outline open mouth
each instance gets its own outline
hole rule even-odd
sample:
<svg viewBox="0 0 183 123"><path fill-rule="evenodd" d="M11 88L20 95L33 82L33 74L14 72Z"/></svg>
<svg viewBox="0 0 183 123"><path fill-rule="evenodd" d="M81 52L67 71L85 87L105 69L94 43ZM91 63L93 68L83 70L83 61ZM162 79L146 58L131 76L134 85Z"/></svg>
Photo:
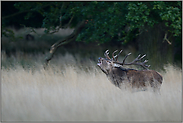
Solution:
<svg viewBox="0 0 183 123"><path fill-rule="evenodd" d="M101 64L102 63L98 61L97 65L100 66Z"/></svg>
<svg viewBox="0 0 183 123"><path fill-rule="evenodd" d="M98 66L102 65L100 64L102 63L97 63Z"/></svg>
<svg viewBox="0 0 183 123"><path fill-rule="evenodd" d="M100 59L99 57L97 65L100 66L101 64L101 59L100 61L101 57Z"/></svg>

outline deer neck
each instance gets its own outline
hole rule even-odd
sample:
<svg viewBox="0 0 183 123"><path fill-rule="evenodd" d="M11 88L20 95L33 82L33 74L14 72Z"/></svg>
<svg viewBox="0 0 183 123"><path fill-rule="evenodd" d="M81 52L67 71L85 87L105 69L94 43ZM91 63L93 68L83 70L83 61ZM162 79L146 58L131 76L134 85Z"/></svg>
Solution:
<svg viewBox="0 0 183 123"><path fill-rule="evenodd" d="M124 68L116 67L112 67L114 68L110 69L107 75L109 79L115 86L120 87L120 84L123 83L123 80L126 80L126 74L127 70Z"/></svg>

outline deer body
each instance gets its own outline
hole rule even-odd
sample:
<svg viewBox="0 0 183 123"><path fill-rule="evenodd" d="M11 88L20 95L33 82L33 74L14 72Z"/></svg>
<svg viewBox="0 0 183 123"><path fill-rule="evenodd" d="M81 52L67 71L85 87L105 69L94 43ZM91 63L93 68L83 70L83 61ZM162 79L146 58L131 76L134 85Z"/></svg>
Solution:
<svg viewBox="0 0 183 123"><path fill-rule="evenodd" d="M113 59L108 58L108 54L103 54L107 57L105 58L99 58L97 66L98 65L101 69L107 76L112 83L116 86L120 88L126 87L127 86L133 88L145 90L143 89L147 89L147 87L151 87L154 91L159 91L162 83L163 78L162 77L159 73L153 70L147 70L149 69L144 70L140 70L130 69L124 68L123 65L125 65L125 62L121 63L117 62L117 59L114 58L114 52L113 55ZM131 62L131 64L134 63L137 65L136 61L138 61L141 59L136 58L135 62ZM145 69L147 66L148 65L141 64ZM128 62L126 65L130 65ZM117 56L118 57L119 53Z"/></svg>
<svg viewBox="0 0 183 123"><path fill-rule="evenodd" d="M154 91L161 89L159 87L162 83L162 76L157 73L156 71L152 70L141 70L127 69L123 69L119 67L120 68L115 68L111 70L107 76L112 83L116 86L120 88L121 88L121 86L129 85L132 88L140 88L145 89L147 85L148 86L152 87Z"/></svg>

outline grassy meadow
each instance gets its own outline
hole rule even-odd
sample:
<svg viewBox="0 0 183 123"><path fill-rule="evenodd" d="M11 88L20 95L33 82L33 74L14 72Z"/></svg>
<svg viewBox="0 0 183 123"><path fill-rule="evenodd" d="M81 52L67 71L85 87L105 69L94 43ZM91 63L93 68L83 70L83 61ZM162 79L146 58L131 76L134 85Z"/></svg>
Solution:
<svg viewBox="0 0 183 123"><path fill-rule="evenodd" d="M2 51L1 62L1 75L2 115L2 121L181 121L182 89L182 71L181 69L169 64L164 66L165 71L157 71L162 74L164 79L161 88L161 96L149 91L132 93L126 90L121 90L111 84L104 73L96 66L96 62L88 59L82 60L80 56L74 56L68 53L54 57L47 69L43 69L43 60L44 54L28 55L21 53L7 57Z"/></svg>

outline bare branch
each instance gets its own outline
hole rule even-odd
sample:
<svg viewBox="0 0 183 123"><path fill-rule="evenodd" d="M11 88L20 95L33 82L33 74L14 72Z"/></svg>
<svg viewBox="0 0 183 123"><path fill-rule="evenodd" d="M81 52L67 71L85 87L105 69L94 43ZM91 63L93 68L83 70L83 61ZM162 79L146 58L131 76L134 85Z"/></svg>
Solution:
<svg viewBox="0 0 183 123"><path fill-rule="evenodd" d="M172 45L170 44L172 44L167 38L167 33L166 31L163 41L163 43L165 39L166 40L168 44Z"/></svg>
<svg viewBox="0 0 183 123"><path fill-rule="evenodd" d="M65 28L69 27L74 17L74 14L69 21L69 23L65 24L67 25L61 26L61 28Z"/></svg>
<svg viewBox="0 0 183 123"><path fill-rule="evenodd" d="M82 29L84 27L85 23L84 22L86 21L81 21L76 27L73 33L71 34L65 38L56 42L56 43L52 45L50 50L45 59L44 69L45 68L47 68L45 67L49 64L48 63L52 58L54 54L58 47L59 47L72 41L75 39Z"/></svg>
<svg viewBox="0 0 183 123"><path fill-rule="evenodd" d="M59 28L47 34L53 34L57 32L62 28L64 29L70 26L70 25L72 21L74 16L72 16L68 23L64 26L61 25L58 27Z"/></svg>

